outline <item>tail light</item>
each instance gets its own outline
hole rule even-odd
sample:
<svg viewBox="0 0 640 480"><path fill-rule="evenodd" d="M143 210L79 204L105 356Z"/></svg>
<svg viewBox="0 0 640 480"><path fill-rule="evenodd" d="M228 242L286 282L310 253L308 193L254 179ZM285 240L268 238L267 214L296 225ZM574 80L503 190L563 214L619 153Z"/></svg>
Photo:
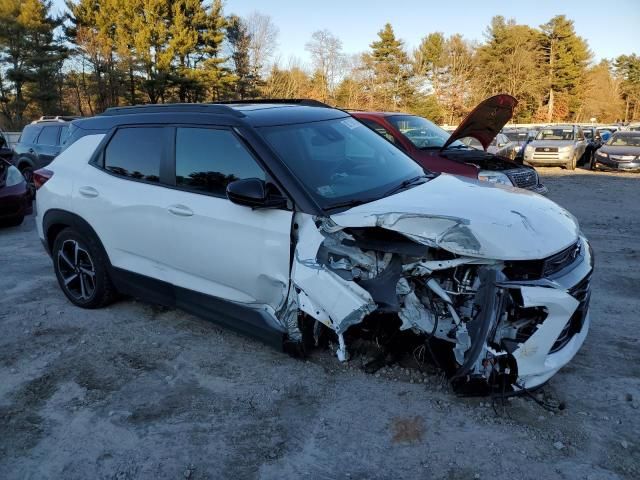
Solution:
<svg viewBox="0 0 640 480"><path fill-rule="evenodd" d="M43 186L54 174L54 172L50 170L42 168L37 170L33 172L33 183L36 190Z"/></svg>

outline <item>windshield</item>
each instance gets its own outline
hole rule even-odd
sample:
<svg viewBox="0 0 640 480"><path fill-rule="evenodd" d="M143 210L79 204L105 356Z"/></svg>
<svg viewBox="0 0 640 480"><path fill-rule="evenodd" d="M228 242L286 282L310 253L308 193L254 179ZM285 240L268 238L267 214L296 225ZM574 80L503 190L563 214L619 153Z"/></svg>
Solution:
<svg viewBox="0 0 640 480"><path fill-rule="evenodd" d="M611 146L623 146L640 147L640 135L626 135L614 134L606 143L606 145Z"/></svg>
<svg viewBox="0 0 640 480"><path fill-rule="evenodd" d="M424 170L415 162L381 136L351 117L299 124L265 127L260 129L263 136L280 158L311 193L322 208L331 208L345 202L356 201L366 202L385 196L389 191L403 182L425 174Z"/></svg>
<svg viewBox="0 0 640 480"><path fill-rule="evenodd" d="M540 131L536 136L536 140L556 140L560 141L565 140L574 140L574 133L573 128L546 128Z"/></svg>
<svg viewBox="0 0 640 480"><path fill-rule="evenodd" d="M518 142L522 142L526 140L528 135L526 131L505 131L503 134L510 140L508 141Z"/></svg>
<svg viewBox="0 0 640 480"><path fill-rule="evenodd" d="M421 117L409 115L394 115L387 117L387 120L410 141L418 148L423 149L438 149L442 147L452 134ZM462 142L456 141L450 145L457 146L464 146Z"/></svg>

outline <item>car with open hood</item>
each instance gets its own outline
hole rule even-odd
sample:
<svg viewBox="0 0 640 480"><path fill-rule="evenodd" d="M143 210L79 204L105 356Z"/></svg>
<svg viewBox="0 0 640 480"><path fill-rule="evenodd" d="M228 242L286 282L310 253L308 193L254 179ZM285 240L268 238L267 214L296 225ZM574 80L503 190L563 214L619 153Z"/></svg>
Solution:
<svg viewBox="0 0 640 480"><path fill-rule="evenodd" d="M94 118L75 121L69 146L45 169L38 171L37 232L49 253L60 288L72 304L85 308L105 307L120 292L194 313L298 355L322 345L332 348L340 361L350 361L357 343L365 342L380 353L366 367L370 372L389 362L389 350L411 356L417 349L430 350L459 393L491 393L535 388L548 380L575 356L588 333L592 253L573 215L548 199L520 188L446 174L428 174L407 155L347 113L313 101L271 100L199 105L154 105L111 109Z"/></svg>
<svg viewBox="0 0 640 480"><path fill-rule="evenodd" d="M3 158L0 158L0 227L20 225L23 221L25 216L32 213L32 196L30 187L17 168Z"/></svg>
<svg viewBox="0 0 640 480"><path fill-rule="evenodd" d="M508 139L501 137L499 142L492 145L502 128L511 117L517 102L514 97L507 95L498 95L481 102L461 123L451 134L423 117L401 113L352 111L352 115L401 149L429 171L455 174L485 181L523 188L542 194L547 193L547 188L541 183L538 175L533 167L513 162L515 150Z"/></svg>
<svg viewBox="0 0 640 480"><path fill-rule="evenodd" d="M542 128L537 134L535 138L525 147L524 156L524 161L531 165L540 166L560 166L570 170L575 170L576 166L580 163L587 152L589 142L586 138L580 125L553 125Z"/></svg>
<svg viewBox="0 0 640 480"><path fill-rule="evenodd" d="M627 171L640 171L640 132L632 131L620 131L613 134L604 145L595 152L592 158L591 169L605 169Z"/></svg>

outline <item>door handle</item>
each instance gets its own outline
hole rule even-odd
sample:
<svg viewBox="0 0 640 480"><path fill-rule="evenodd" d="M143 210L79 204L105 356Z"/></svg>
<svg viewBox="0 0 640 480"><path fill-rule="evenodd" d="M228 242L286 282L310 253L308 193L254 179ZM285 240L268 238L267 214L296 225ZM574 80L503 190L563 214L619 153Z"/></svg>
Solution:
<svg viewBox="0 0 640 480"><path fill-rule="evenodd" d="M172 205L168 207L168 211L173 214L175 215L187 217L193 215L193 211L187 207L183 205Z"/></svg>
<svg viewBox="0 0 640 480"><path fill-rule="evenodd" d="M99 192L94 188L89 186L84 186L79 188L79 192L82 196L90 198L94 198L98 196Z"/></svg>

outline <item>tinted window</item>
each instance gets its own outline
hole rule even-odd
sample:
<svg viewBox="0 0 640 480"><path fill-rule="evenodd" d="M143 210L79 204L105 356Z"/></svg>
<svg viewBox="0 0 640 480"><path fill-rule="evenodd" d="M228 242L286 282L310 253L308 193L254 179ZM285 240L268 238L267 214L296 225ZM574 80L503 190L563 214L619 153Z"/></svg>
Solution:
<svg viewBox="0 0 640 480"><path fill-rule="evenodd" d="M265 180L265 174L244 146L230 131L224 130L193 128L178 128L176 139L176 185L204 192L222 196L226 196L226 188L229 183L238 179L257 178Z"/></svg>
<svg viewBox="0 0 640 480"><path fill-rule="evenodd" d="M36 125L25 126L20 138L20 143L34 143L36 138L40 132L41 127Z"/></svg>
<svg viewBox="0 0 640 480"><path fill-rule="evenodd" d="M37 143L41 145L56 145L58 140L59 126L45 126L42 130L38 138Z"/></svg>
<svg viewBox="0 0 640 480"><path fill-rule="evenodd" d="M153 182L159 182L159 176L163 142L163 129L158 127L147 127L143 128L125 128L117 130L105 150L104 163L105 169L113 173L137 179Z"/></svg>

